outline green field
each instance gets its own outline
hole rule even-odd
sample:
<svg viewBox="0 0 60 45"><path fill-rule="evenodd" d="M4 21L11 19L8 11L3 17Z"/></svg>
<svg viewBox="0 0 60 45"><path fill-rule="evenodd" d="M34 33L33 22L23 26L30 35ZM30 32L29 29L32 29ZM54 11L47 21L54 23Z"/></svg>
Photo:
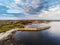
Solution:
<svg viewBox="0 0 60 45"><path fill-rule="evenodd" d="M17 22L19 21L13 22L15 21L1 21L0 24L0 33L3 32L10 30L17 27L22 28L24 27L24 25L20 23ZM1 24L1 22L2 22L2 23Z"/></svg>
<svg viewBox="0 0 60 45"><path fill-rule="evenodd" d="M0 33L3 32L13 29L17 27L22 28L24 28L24 25L26 25L30 23L30 24L35 23L44 23L45 22L46 23L51 21L41 21L37 20L39 21L35 20L0 20Z"/></svg>

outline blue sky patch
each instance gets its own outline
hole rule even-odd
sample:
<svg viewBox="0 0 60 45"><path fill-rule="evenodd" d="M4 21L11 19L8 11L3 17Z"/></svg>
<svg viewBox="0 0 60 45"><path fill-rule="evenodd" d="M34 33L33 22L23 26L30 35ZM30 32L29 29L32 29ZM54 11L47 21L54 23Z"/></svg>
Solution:
<svg viewBox="0 0 60 45"><path fill-rule="evenodd" d="M55 15L57 19L60 19L60 18L58 18L58 16L56 16L56 15L60 15L59 11L60 12L60 9L59 8L60 8L60 0L0 0L0 17L3 17L4 16L6 17L6 16L10 18L10 14L12 17L17 17L18 19L22 19L25 18L25 19L32 18L32 19L34 18L34 19L48 19L48 15L49 15L49 17L51 17L51 15L53 16L54 19L55 19ZM56 13L54 14L55 11ZM52 14L50 15L50 13ZM2 15L5 14L5 15ZM57 12L56 11L57 10ZM52 13L53 12L53 13ZM9 15L9 16L8 16ZM16 19L16 18L15 19Z"/></svg>

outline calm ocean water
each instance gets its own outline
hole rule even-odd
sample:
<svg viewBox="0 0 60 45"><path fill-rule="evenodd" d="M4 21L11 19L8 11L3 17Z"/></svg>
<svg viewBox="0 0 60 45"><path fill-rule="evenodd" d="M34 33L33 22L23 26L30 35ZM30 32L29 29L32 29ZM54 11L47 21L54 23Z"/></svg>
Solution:
<svg viewBox="0 0 60 45"><path fill-rule="evenodd" d="M50 22L49 24L51 27L52 28L48 29L42 31L32 32L34 31L29 32L31 31L26 31L20 32L22 31L17 31L15 35L13 36L14 38L13 42L17 45L23 44L26 45L60 45L60 22Z"/></svg>
<svg viewBox="0 0 60 45"><path fill-rule="evenodd" d="M60 22L51 22L48 24L52 27L49 29L48 29L41 31L22 31L24 32L20 31L17 31L13 37L14 39L11 41L15 44L13 45L60 45ZM4 45L7 45L7 41L6 44Z"/></svg>

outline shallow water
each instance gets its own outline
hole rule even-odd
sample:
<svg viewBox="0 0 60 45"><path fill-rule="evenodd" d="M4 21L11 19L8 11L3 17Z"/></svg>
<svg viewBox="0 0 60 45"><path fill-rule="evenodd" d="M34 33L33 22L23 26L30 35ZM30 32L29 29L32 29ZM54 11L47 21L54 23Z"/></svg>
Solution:
<svg viewBox="0 0 60 45"><path fill-rule="evenodd" d="M51 28L46 30L34 32L32 31L26 31L20 32L22 31L17 31L15 35L13 36L14 38L13 43L14 41L15 45L21 45L19 44L30 45L60 45L60 22L51 22L48 24L52 27Z"/></svg>
<svg viewBox="0 0 60 45"><path fill-rule="evenodd" d="M48 23L51 27L50 29L47 29L42 31L17 31L13 37L14 39L12 40L12 43L14 43L15 45L19 45L22 44L22 45L60 45L60 22L50 22L50 23ZM8 45L6 41L5 45ZM0 43L2 43L0 42ZM1 44L0 45L1 45Z"/></svg>

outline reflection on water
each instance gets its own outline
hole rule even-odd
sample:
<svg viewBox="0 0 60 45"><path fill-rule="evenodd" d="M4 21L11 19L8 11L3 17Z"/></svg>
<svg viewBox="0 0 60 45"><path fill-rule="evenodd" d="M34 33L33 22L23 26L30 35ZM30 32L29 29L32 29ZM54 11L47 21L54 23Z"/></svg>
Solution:
<svg viewBox="0 0 60 45"><path fill-rule="evenodd" d="M51 22L50 25L52 30L50 31L58 35L60 35L60 22Z"/></svg>
<svg viewBox="0 0 60 45"><path fill-rule="evenodd" d="M49 29L48 29L41 31L36 31L38 32L34 31L17 31L13 37L12 43L13 41L14 45L60 45L60 22L51 22L48 24L52 27ZM7 44L6 43L6 45L7 45Z"/></svg>
<svg viewBox="0 0 60 45"><path fill-rule="evenodd" d="M13 40L16 45L18 45L22 43L25 45L60 45L60 22L52 22L48 24L52 27L49 29L37 32L30 32L26 31L20 32L22 31L17 31L15 35L13 36L14 38L14 40Z"/></svg>

